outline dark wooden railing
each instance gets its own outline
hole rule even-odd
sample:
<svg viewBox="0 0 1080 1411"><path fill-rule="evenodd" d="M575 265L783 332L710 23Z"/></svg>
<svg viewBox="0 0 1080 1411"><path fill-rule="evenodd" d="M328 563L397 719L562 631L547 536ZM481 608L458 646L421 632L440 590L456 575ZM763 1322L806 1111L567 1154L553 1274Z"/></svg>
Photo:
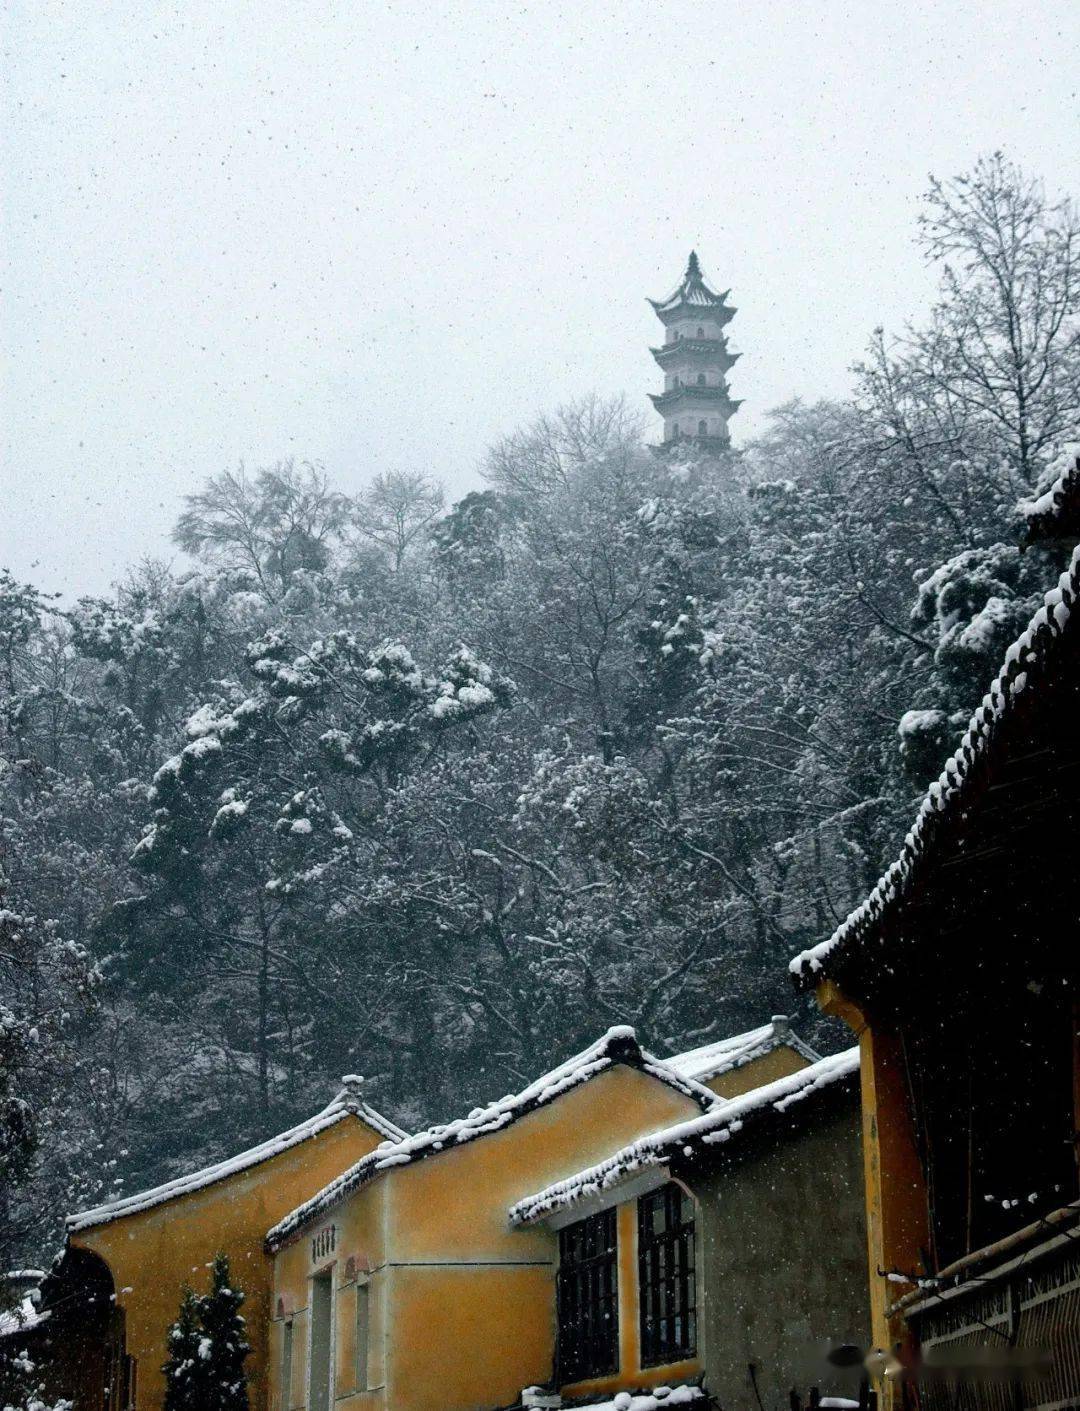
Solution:
<svg viewBox="0 0 1080 1411"><path fill-rule="evenodd" d="M1042 1222L1042 1230L1002 1251L999 1246L963 1260L962 1278L911 1302L905 1300L904 1317L917 1338L922 1366L918 1375L920 1411L1057 1411L1080 1406L1080 1225L1070 1222Z"/></svg>

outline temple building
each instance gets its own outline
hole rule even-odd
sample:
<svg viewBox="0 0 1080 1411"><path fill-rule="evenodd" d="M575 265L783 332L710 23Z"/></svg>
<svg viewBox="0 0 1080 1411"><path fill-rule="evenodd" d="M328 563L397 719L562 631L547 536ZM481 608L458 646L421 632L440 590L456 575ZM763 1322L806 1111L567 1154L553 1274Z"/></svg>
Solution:
<svg viewBox="0 0 1080 1411"><path fill-rule="evenodd" d="M1071 460L1044 496L1022 507L1027 519L1026 547L1065 569L1022 635L1013 643L955 752L928 791L896 859L858 908L830 936L791 961L798 984L815 990L823 1010L849 1023L860 1042L870 1300L882 1411L1062 1411L1080 1406L1080 983L1076 844L1080 820L1080 460Z"/></svg>
<svg viewBox="0 0 1080 1411"><path fill-rule="evenodd" d="M777 1015L762 1026L661 1058L641 1047L632 1028L617 1026L519 1091L409 1136L368 1105L354 1077L325 1110L257 1147L158 1187L70 1217L66 1253L32 1296L21 1288L26 1315L0 1315L0 1352L39 1368L49 1398L66 1397L77 1411L162 1411L168 1332L188 1283L203 1291L216 1252L228 1255L232 1285L245 1295L250 1411L651 1411L681 1406L700 1411L780 1404L794 1387L836 1395L852 1390L850 1370L823 1362L820 1348L865 1343L868 1331L857 1049L821 1058Z"/></svg>
<svg viewBox="0 0 1080 1411"><path fill-rule="evenodd" d="M675 291L663 301L648 300L666 329L664 345L650 349L664 376L664 392L649 395L664 421L663 441L665 445L691 438L708 450L723 450L730 444L728 421L742 403L731 399L726 376L740 355L729 352L724 329L737 311L727 304L728 291L720 295L707 284L695 252L691 252L684 276Z"/></svg>

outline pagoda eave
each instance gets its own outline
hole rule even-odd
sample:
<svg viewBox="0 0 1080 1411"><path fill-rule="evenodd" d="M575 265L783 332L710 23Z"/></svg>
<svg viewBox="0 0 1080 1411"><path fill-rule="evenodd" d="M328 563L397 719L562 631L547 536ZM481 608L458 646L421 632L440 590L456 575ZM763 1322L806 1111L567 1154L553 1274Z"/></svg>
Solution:
<svg viewBox="0 0 1080 1411"><path fill-rule="evenodd" d="M674 342L664 343L657 347L651 347L650 350L657 361L668 360L679 354L688 353L694 356L702 356L706 354L722 354L726 352L725 340L712 338L681 338Z"/></svg>
<svg viewBox="0 0 1080 1411"><path fill-rule="evenodd" d="M727 387L694 385L669 389L662 393L649 395L656 410L663 413L685 406L690 409L697 407L712 410L718 403L730 414L741 404L731 400Z"/></svg>
<svg viewBox="0 0 1080 1411"><path fill-rule="evenodd" d="M737 314L737 309L722 303L722 296L717 302L709 304L682 302L669 307L649 300L658 318L667 326L681 319L703 316L718 319L723 327Z"/></svg>
<svg viewBox="0 0 1080 1411"><path fill-rule="evenodd" d="M655 360L663 369L678 362L684 357L720 366L725 372L730 369L742 354L729 352L720 340L707 340L685 339L673 344L665 344L658 348L649 348Z"/></svg>

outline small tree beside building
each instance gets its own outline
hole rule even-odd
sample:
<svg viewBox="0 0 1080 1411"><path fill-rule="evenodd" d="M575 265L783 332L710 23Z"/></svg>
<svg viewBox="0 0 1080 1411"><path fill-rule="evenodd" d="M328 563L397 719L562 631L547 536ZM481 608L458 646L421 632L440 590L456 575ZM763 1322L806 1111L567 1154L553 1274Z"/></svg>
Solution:
<svg viewBox="0 0 1080 1411"><path fill-rule="evenodd" d="M227 1255L220 1253L213 1262L210 1293L200 1296L188 1288L184 1293L177 1319L168 1330L168 1359L163 1369L166 1378L165 1411L248 1411L247 1375L243 1364L250 1352L245 1329L245 1321L240 1311L245 1295L231 1282Z"/></svg>

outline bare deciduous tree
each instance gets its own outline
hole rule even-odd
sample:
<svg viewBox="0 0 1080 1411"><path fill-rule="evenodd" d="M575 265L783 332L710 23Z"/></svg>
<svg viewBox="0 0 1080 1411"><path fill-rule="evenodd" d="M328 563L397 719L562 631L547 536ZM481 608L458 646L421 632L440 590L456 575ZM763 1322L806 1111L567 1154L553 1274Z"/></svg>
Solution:
<svg viewBox="0 0 1080 1411"><path fill-rule="evenodd" d="M574 473L592 461L613 459L624 466L640 457L646 419L631 409L623 397L606 399L593 394L563 406L497 443L488 454L485 477L507 494L548 494L566 487Z"/></svg>
<svg viewBox="0 0 1080 1411"><path fill-rule="evenodd" d="M400 572L410 552L443 508L444 496L441 485L417 472L392 471L378 475L355 503L353 521L357 534L383 549L388 554L394 573Z"/></svg>
<svg viewBox="0 0 1080 1411"><path fill-rule="evenodd" d="M317 464L287 460L260 470L251 478L242 464L236 472L227 471L208 481L204 490L186 497L187 506L173 531L173 541L189 553L219 565L251 573L268 596L278 598L288 587L292 573L298 569L322 570L328 564L332 542L341 534L347 520L347 499L330 489L324 472Z"/></svg>
<svg viewBox="0 0 1080 1411"><path fill-rule="evenodd" d="M1080 215L1069 199L1050 200L1041 186L998 152L977 162L970 173L945 181L932 177L919 223L919 242L926 259L942 266L941 294L927 327L912 331L892 350L879 335L872 347L869 363L861 368L865 389L899 446L925 465L934 457L976 453L983 460L1001 464L1013 496L1031 486L1043 468L1046 451L1075 432L1080 407Z"/></svg>

